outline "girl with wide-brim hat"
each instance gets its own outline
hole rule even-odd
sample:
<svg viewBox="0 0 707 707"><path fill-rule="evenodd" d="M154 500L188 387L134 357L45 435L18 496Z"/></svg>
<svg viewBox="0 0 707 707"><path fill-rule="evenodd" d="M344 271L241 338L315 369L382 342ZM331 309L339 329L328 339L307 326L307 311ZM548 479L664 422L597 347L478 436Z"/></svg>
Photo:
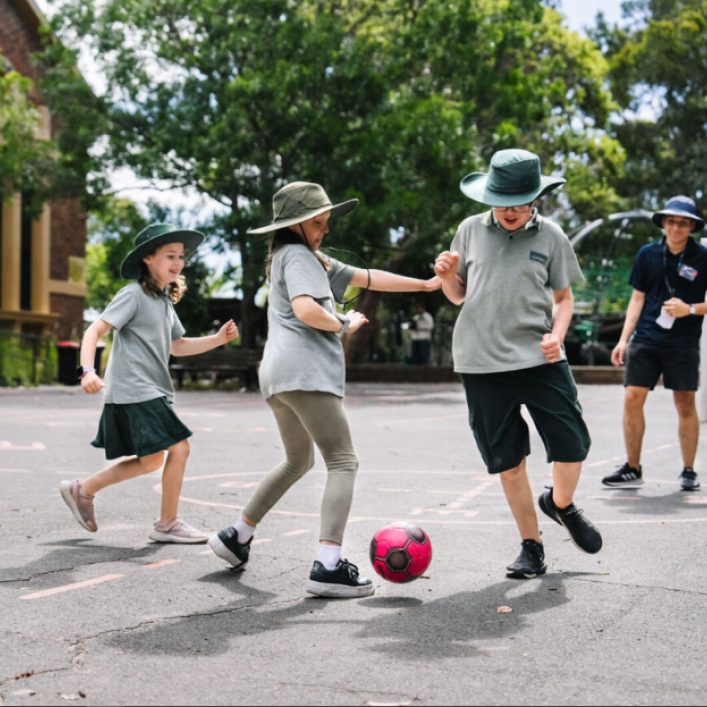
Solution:
<svg viewBox="0 0 707 707"><path fill-rule="evenodd" d="M237 569L245 568L256 526L291 487L313 467L315 445L320 450L327 467L328 476L323 499L319 553L306 586L307 592L322 596L351 598L374 594L373 582L360 578L357 567L341 557L341 547L353 497L356 474L359 465L343 403L345 383L345 363L341 337L346 332L352 334L368 322L361 313L338 314L335 307L349 286L389 292L433 292L442 286L437 278L424 281L380 271L355 269L325 255L319 250L328 231L329 221L349 213L358 206L357 198L334 205L320 185L296 181L277 192L273 199L274 222L249 233L272 234L267 269L270 286L268 315L269 333L260 372L260 383L265 399L275 415L287 458L264 479L236 524L213 536L209 543L216 554Z"/></svg>
<svg viewBox="0 0 707 707"><path fill-rule="evenodd" d="M531 578L546 572L545 555L526 464L530 449L529 429L520 411L526 406L544 442L549 462L553 462L554 485L537 502L544 513L568 530L571 539L580 550L593 554L602 549L602 536L574 505L573 498L591 441L562 344L573 316L572 283L584 280L569 239L558 225L542 218L534 205L535 200L564 184L564 179L543 176L538 156L523 150L505 150L494 155L488 174L474 173L462 179L461 190L468 197L493 209L463 221L449 251L440 255L435 266L449 300L463 307L455 327L453 350L455 370L462 375L475 439L490 474L499 474L522 539L521 555L507 569L508 577Z"/></svg>
<svg viewBox="0 0 707 707"><path fill-rule="evenodd" d="M209 536L184 522L177 513L189 451L189 438L193 435L173 410L174 392L169 366L170 355L181 356L196 355L225 344L239 335L232 320L212 336L188 339L174 307L187 291L182 273L186 259L204 240L204 234L165 223L155 223L137 234L134 248L121 265L121 273L124 278L137 281L121 289L106 309L85 333L81 350L81 366L77 374L85 393L95 395L105 390L104 405L97 436L91 445L105 450L106 459L119 461L85 479L62 482L60 490L64 500L81 526L90 532L97 532L98 528L94 507L95 496L108 487L164 468L162 479L162 512L149 537L154 541L164 543L193 544L206 543ZM112 353L108 362L104 383L93 366L98 340L114 330Z"/></svg>

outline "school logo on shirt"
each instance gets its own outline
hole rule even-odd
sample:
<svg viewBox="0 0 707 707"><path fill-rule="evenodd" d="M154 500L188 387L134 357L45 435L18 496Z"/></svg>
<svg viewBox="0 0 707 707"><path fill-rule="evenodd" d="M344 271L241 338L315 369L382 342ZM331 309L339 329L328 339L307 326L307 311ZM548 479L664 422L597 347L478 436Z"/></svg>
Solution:
<svg viewBox="0 0 707 707"><path fill-rule="evenodd" d="M534 251L530 251L530 260L541 264L546 265L548 261L548 256L541 253Z"/></svg>

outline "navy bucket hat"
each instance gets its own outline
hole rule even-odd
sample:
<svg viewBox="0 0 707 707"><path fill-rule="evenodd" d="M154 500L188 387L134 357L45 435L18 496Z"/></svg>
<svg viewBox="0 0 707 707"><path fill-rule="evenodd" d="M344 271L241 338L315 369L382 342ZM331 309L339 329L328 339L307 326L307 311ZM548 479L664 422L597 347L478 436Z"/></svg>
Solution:
<svg viewBox="0 0 707 707"><path fill-rule="evenodd" d="M693 232L696 233L702 231L705 227L705 221L697 215L696 205L694 200L686 196L678 196L670 199L665 208L661 211L654 213L653 218L654 224L660 228L663 228L663 219L667 216L677 216L686 218L696 221L696 226Z"/></svg>

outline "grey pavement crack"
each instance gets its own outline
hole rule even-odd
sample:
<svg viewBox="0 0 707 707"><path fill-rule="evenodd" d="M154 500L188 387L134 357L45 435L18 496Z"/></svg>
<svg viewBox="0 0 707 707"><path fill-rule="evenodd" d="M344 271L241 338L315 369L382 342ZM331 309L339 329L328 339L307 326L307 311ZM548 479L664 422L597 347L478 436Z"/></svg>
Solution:
<svg viewBox="0 0 707 707"><path fill-rule="evenodd" d="M224 615L238 612L249 609L263 607L276 607L299 603L302 599L298 599L269 603L258 603L228 608L207 612L198 612L191 614L171 616L166 617L143 622L137 625L126 627L112 629L93 635L71 640L71 643L82 644L88 641L97 640L115 634L127 633L140 630L147 627L163 623Z"/></svg>
<svg viewBox="0 0 707 707"><path fill-rule="evenodd" d="M707 596L707 592L704 592L693 590L671 588L653 585L645 585L616 582L577 577L571 577L572 581L577 581L614 586L645 590L657 590L675 593L682 593L700 596Z"/></svg>
<svg viewBox="0 0 707 707"><path fill-rule="evenodd" d="M75 571L82 568L124 562L129 562L136 559L141 559L147 556L147 552L146 554L133 556L126 558L117 558L113 560L101 560L94 562L83 563L75 566L42 572L37 573L25 578L7 579L0 580L0 585L5 584L23 583L30 582L38 578L55 574Z"/></svg>

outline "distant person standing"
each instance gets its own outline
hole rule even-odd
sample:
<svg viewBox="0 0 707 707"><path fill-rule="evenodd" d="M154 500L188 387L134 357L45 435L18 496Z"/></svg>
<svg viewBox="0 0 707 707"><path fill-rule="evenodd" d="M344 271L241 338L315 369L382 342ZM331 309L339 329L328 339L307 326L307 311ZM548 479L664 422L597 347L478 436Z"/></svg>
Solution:
<svg viewBox="0 0 707 707"><path fill-rule="evenodd" d="M412 353L411 361L412 365L429 365L432 339L435 324L433 316L427 311L423 303L419 303L417 309L417 313L413 316Z"/></svg>
<svg viewBox="0 0 707 707"><path fill-rule="evenodd" d="M646 246L639 251L630 280L634 289L620 341L612 353L612 363L619 368L626 358L625 387L624 433L628 459L625 465L603 479L604 485L611 487L635 487L644 484L641 462L642 444L646 426L644 408L647 397L663 375L665 388L672 390L679 418L679 435L684 465L681 475L681 488L686 491L697 491L701 486L694 469L699 437L699 419L696 407L696 393L699 381L700 346L704 317L707 313L707 249L695 241L692 235L703 230L706 222L697 215L695 202L688 197L679 196L670 200L665 209L654 214L654 224L665 231L665 236L661 241Z"/></svg>

